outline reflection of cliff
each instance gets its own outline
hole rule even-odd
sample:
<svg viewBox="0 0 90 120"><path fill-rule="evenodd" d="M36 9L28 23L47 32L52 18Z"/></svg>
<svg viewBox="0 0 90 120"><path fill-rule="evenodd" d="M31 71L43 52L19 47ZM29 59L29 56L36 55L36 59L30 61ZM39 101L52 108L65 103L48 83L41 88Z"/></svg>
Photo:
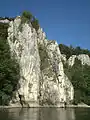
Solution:
<svg viewBox="0 0 90 120"><path fill-rule="evenodd" d="M79 120L90 120L90 108L76 108L75 111L76 119Z"/></svg>
<svg viewBox="0 0 90 120"><path fill-rule="evenodd" d="M75 120L75 109L71 108L67 109L66 112L67 120Z"/></svg>
<svg viewBox="0 0 90 120"><path fill-rule="evenodd" d="M7 112L6 110L3 116L7 115L7 117L8 119L6 120L13 120L11 119L16 120L75 120L75 115L74 111L75 113L74 109L70 108L69 109L59 108L29 108L31 109L26 108L20 109L22 108L15 108L17 109L13 108L15 109L7 109ZM1 114L0 116L0 120L2 120L1 118Z"/></svg>
<svg viewBox="0 0 90 120"><path fill-rule="evenodd" d="M9 120L13 119L14 120L37 120L38 118L39 112L39 108L30 108L32 109L24 108L25 109L21 108L15 108L13 109L9 109L7 110L8 114L8 116ZM0 118L0 120L1 120L1 119Z"/></svg>
<svg viewBox="0 0 90 120"><path fill-rule="evenodd" d="M39 115L39 119L37 120L75 120L75 116L74 109L70 108L71 109L57 108L42 108L41 110L40 108Z"/></svg>

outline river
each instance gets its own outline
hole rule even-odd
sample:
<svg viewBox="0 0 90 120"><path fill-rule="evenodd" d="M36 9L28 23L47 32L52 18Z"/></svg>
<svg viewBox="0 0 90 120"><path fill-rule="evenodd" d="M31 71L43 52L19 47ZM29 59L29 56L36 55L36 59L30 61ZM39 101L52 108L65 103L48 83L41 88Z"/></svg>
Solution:
<svg viewBox="0 0 90 120"><path fill-rule="evenodd" d="M67 109L63 108L11 108L7 109L0 109L0 120L90 120L90 108L65 108Z"/></svg>

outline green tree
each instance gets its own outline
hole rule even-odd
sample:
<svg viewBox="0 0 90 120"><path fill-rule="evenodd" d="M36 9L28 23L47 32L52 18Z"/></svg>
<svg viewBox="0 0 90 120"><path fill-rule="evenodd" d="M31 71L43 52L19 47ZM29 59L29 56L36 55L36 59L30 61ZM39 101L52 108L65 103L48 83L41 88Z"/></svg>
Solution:
<svg viewBox="0 0 90 120"><path fill-rule="evenodd" d="M74 87L75 94L74 95L74 104L79 104L77 103L83 102L89 105L90 105L90 66L84 65L82 65L80 60L76 59L75 58L75 63L72 67L67 64L64 63L64 67L65 73L69 78L71 81Z"/></svg>
<svg viewBox="0 0 90 120"><path fill-rule="evenodd" d="M33 17L31 13L27 11L24 11L21 16L21 22L22 24L27 22L31 22Z"/></svg>
<svg viewBox="0 0 90 120"><path fill-rule="evenodd" d="M19 69L20 71L19 66L17 62L14 58L11 58L10 53L10 49L8 44L7 39L3 38L5 37L0 37L0 104L3 105L8 105L9 102L13 95L13 90L14 92L17 88L17 84L20 77L19 72L20 74Z"/></svg>
<svg viewBox="0 0 90 120"><path fill-rule="evenodd" d="M67 59L72 55L86 54L90 56L90 50L85 49L81 49L80 46L77 46L75 49L74 47L70 45L71 46L67 46L63 44L59 44L59 46L61 53L66 55Z"/></svg>
<svg viewBox="0 0 90 120"><path fill-rule="evenodd" d="M34 17L31 23L33 27L33 29L34 27L37 32L39 28L39 21L35 18Z"/></svg>
<svg viewBox="0 0 90 120"><path fill-rule="evenodd" d="M36 31L38 31L39 27L39 22L30 12L26 11L24 11L21 16L21 23L19 27L20 27L20 30L22 30L22 24L26 23L30 24L28 23L31 23L33 28L35 28Z"/></svg>

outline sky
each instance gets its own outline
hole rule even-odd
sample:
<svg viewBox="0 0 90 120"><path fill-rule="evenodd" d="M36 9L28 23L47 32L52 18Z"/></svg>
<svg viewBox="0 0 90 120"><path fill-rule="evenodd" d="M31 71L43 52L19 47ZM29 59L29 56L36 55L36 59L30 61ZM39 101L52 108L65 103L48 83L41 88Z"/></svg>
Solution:
<svg viewBox="0 0 90 120"><path fill-rule="evenodd" d="M48 39L53 40L55 40L59 43L57 44L73 45L74 47L79 46L82 48L89 49L90 51L90 0L0 0L0 16L2 17L6 16L13 17L19 15L25 10L30 11L39 21L40 25L43 29L46 34Z"/></svg>

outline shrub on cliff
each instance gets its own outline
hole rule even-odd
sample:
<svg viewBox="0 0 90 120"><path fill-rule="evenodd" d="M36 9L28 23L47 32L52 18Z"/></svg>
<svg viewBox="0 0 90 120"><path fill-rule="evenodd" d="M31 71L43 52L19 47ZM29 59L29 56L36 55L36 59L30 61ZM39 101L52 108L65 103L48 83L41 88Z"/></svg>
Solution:
<svg viewBox="0 0 90 120"><path fill-rule="evenodd" d="M27 22L31 22L32 21L32 17L33 17L31 13L27 11L24 11L22 14L21 19L22 24L23 23Z"/></svg>
<svg viewBox="0 0 90 120"><path fill-rule="evenodd" d="M37 32L39 28L39 21L35 18L34 17L31 23L33 27L33 29L34 27Z"/></svg>
<svg viewBox="0 0 90 120"><path fill-rule="evenodd" d="M26 11L24 11L21 16L21 24L26 23L32 22L31 23L33 27L33 29L34 27L37 32L39 28L39 22L30 12Z"/></svg>

